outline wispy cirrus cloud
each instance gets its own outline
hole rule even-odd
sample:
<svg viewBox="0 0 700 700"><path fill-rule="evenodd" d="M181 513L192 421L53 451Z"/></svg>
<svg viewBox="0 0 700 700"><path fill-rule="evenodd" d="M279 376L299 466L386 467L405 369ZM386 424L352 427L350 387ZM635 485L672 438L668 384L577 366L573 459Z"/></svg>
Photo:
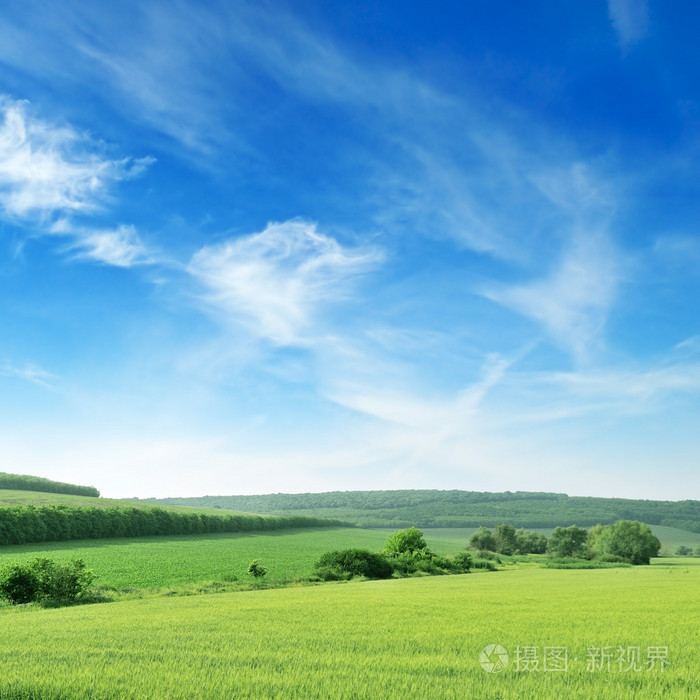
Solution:
<svg viewBox="0 0 700 700"><path fill-rule="evenodd" d="M152 160L147 158L135 161L106 159L96 152L97 148L87 136L80 134L71 127L53 125L30 115L28 102L0 97L0 113L2 117L0 128L0 207L6 216L22 218L33 217L44 219L56 213L91 213L102 207L112 183L139 174Z"/></svg>
<svg viewBox="0 0 700 700"><path fill-rule="evenodd" d="M508 286L494 286L483 291L484 296L540 324L549 337L579 360L585 360L603 330L610 309L615 299L622 273L619 257L605 232L583 231L574 240L546 276L527 283Z"/></svg>
<svg viewBox="0 0 700 700"><path fill-rule="evenodd" d="M130 267L134 265L155 262L152 252L144 245L133 226L122 225L113 230L81 230L74 240L68 247L75 259L92 261L118 267Z"/></svg>
<svg viewBox="0 0 700 700"><path fill-rule="evenodd" d="M608 0L608 12L614 28L618 34L620 44L626 48L646 37L649 29L648 0Z"/></svg>
<svg viewBox="0 0 700 700"><path fill-rule="evenodd" d="M3 120L0 126L0 215L13 222L31 222L45 234L58 234L72 238L68 248L77 251L75 257L125 267L147 258L147 251L133 226L121 226L112 231L97 231L75 223L72 217L79 216L84 220L103 209L109 201L110 189L114 183L138 175L154 161L150 158L113 160L103 157L91 139L68 126L58 126L32 116L28 103L1 96L0 111Z"/></svg>
<svg viewBox="0 0 700 700"><path fill-rule="evenodd" d="M8 362L0 364L0 376L16 378L35 384L44 388L51 389L53 388L52 380L56 379L54 374L32 364L26 364L21 367Z"/></svg>
<svg viewBox="0 0 700 700"><path fill-rule="evenodd" d="M374 268L382 259L382 252L371 247L345 248L333 238L318 231L315 224L299 220L286 222L269 224L264 231L203 248L194 255L188 267L189 273L206 289L203 298L208 304L245 323L254 333L281 345L303 343L305 334L310 331L316 312L326 304L346 298L349 280Z"/></svg>

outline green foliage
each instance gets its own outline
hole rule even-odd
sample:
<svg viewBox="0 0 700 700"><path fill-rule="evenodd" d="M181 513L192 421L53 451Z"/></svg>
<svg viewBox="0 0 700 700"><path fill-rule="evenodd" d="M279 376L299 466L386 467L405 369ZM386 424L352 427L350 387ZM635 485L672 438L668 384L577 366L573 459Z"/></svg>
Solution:
<svg viewBox="0 0 700 700"><path fill-rule="evenodd" d="M305 527L339 527L347 524L334 521L298 516L285 517L244 514L214 514L177 512L155 507L150 508L120 507L113 508L53 506L28 506L0 507L0 545L97 538L138 537L158 535L182 535L227 532L259 531Z"/></svg>
<svg viewBox="0 0 700 700"><path fill-rule="evenodd" d="M691 547L683 545L682 545L677 548L677 549L675 553L676 555L681 556L687 556L692 555L693 551Z"/></svg>
<svg viewBox="0 0 700 700"><path fill-rule="evenodd" d="M33 491L76 495L92 497L99 497L100 493L96 488L89 486L82 486L56 481L34 476L13 474L0 472L0 489Z"/></svg>
<svg viewBox="0 0 700 700"><path fill-rule="evenodd" d="M582 528L573 525L569 527L557 527L552 534L547 545L547 550L553 557L570 558L582 558L586 556L587 550L588 531Z"/></svg>
<svg viewBox="0 0 700 700"><path fill-rule="evenodd" d="M385 554L391 557L396 557L400 555L407 554L413 555L415 553L427 551L427 545L422 531L412 526L406 529L396 531L387 539L384 549Z"/></svg>
<svg viewBox="0 0 700 700"><path fill-rule="evenodd" d="M494 533L494 537L496 541L496 552L506 555L512 555L516 553L518 546L515 527L507 523L499 523L496 527Z"/></svg>
<svg viewBox="0 0 700 700"><path fill-rule="evenodd" d="M470 538L468 546L473 549L483 551L490 551L495 552L497 547L496 540L492 532L487 528L481 525L477 530Z"/></svg>
<svg viewBox="0 0 700 700"><path fill-rule="evenodd" d="M613 524L591 528L588 539L588 546L591 553L595 558L615 557L635 565L649 564L651 557L657 557L662 544L653 534L647 524L638 521L620 520Z"/></svg>
<svg viewBox="0 0 700 700"><path fill-rule="evenodd" d="M611 523L621 519L634 519L654 525L661 525L700 533L700 501L652 501L614 498L570 497L565 494L534 492L507 492L497 493L450 490L394 490L390 491L360 491L295 494L274 494L254 496L228 496L151 500L162 504L219 507L233 510L280 515L304 515L337 518L365 527L405 527L411 525L427 528L494 526L500 522L509 522L516 527L533 528L553 528L567 522L589 527L597 523Z"/></svg>
<svg viewBox="0 0 700 700"><path fill-rule="evenodd" d="M452 566L455 571L459 571L465 573L469 572L474 564L474 560L471 554L467 552L460 552L452 557L451 560Z"/></svg>
<svg viewBox="0 0 700 700"><path fill-rule="evenodd" d="M254 559L249 565L247 569L247 573L257 579L264 577L268 573L268 569L260 563L258 559Z"/></svg>
<svg viewBox="0 0 700 700"><path fill-rule="evenodd" d="M522 529L515 530L513 526L502 522L496 528L495 534L485 527L481 527L470 537L468 548L480 551L483 555L487 552L495 552L506 555L537 553L545 553L548 539L542 534Z"/></svg>
<svg viewBox="0 0 700 700"><path fill-rule="evenodd" d="M40 602L55 604L70 604L84 597L89 593L95 577L94 573L87 569L82 559L77 559L67 564L61 564L47 558L37 558L29 563L8 565L0 574L0 594L13 604Z"/></svg>
<svg viewBox="0 0 700 700"><path fill-rule="evenodd" d="M473 561L472 568L477 569L491 571L497 571L496 567L493 561L486 559L480 558L482 559L476 559Z"/></svg>
<svg viewBox="0 0 700 700"><path fill-rule="evenodd" d="M591 560L587 559L567 557L559 557L555 558L550 558L546 560L542 564L544 568L553 569L593 569L614 568L629 567L631 564L620 561L608 561L600 559Z"/></svg>
<svg viewBox="0 0 700 700"><path fill-rule="evenodd" d="M372 579L386 579L391 577L394 570L392 564L383 556L364 549L351 548L343 550L336 550L324 553L315 564L316 575L323 580L342 580L351 578L355 576L361 576Z"/></svg>
<svg viewBox="0 0 700 700"><path fill-rule="evenodd" d="M20 564L14 564L5 567L0 573L0 595L13 604L23 604L31 602L35 600L39 591L39 580L37 575L31 566Z"/></svg>
<svg viewBox="0 0 700 700"><path fill-rule="evenodd" d="M547 544L547 539L543 534L521 529L516 530L516 554L542 554L546 552Z"/></svg>

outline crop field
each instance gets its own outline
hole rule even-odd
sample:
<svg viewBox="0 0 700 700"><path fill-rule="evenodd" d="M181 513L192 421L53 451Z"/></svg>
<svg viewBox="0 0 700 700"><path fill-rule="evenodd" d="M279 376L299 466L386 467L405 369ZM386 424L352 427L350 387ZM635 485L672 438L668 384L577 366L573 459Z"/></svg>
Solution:
<svg viewBox="0 0 700 700"><path fill-rule="evenodd" d="M36 557L47 557L62 563L80 557L98 576L96 583L100 587L119 589L150 589L209 581L249 580L246 571L249 562L258 558L268 569L268 580L286 581L310 575L315 561L327 550L359 547L380 551L391 530L368 530L349 528L269 531L264 533L226 533L205 535L96 540L19 545L0 547L0 564L27 561ZM439 554L453 554L464 550L473 529L424 529L428 546ZM686 535L688 545L700 543L700 535L667 528L675 541Z"/></svg>
<svg viewBox="0 0 700 700"><path fill-rule="evenodd" d="M466 575L336 584L191 597L155 598L51 610L21 608L0 611L0 698L180 699L265 698L478 698L482 700L615 699L695 699L700 696L697 650L700 646L700 567L697 560L663 560L649 567L585 571L517 570L490 575ZM501 673L480 652L496 643L510 655Z"/></svg>
<svg viewBox="0 0 700 700"><path fill-rule="evenodd" d="M28 560L37 557L46 557L62 562L81 557L98 576L97 586L146 589L209 580L247 579L246 570L251 560L258 559L268 568L268 579L286 580L310 575L315 561L327 550L357 547L381 550L387 536L387 532L344 528L327 530L312 529L273 531L265 533L241 533L188 536L98 540L0 547L0 564ZM459 551L459 544L452 544L452 551Z"/></svg>

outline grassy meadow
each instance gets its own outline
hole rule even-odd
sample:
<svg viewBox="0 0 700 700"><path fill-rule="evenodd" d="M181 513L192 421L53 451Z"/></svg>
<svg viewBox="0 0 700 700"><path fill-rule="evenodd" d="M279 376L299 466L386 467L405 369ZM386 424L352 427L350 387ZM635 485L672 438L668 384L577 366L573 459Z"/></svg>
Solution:
<svg viewBox="0 0 700 700"><path fill-rule="evenodd" d="M273 531L262 533L226 533L205 535L97 540L0 547L0 564L27 560L37 557L46 557L62 562L81 557L97 575L96 585L120 589L127 588L147 589L213 580L249 579L246 573L247 565L256 558L268 568L268 579L287 580L310 575L315 561L327 550L353 547L363 547L380 550L387 536L387 532L342 528L334 529L309 529Z"/></svg>
<svg viewBox="0 0 700 700"><path fill-rule="evenodd" d="M151 508L155 505L149 502L125 499L98 498L78 495L6 489L0 489L0 507L17 505L24 506L30 505L38 507L43 506L62 506L90 508L94 507L107 508L120 507L146 509ZM220 515L235 512L218 508L174 505L158 505L163 509L176 512L189 513L200 513L212 515Z"/></svg>
<svg viewBox="0 0 700 700"><path fill-rule="evenodd" d="M658 560L650 567L580 571L522 569L490 574L415 578L373 582L356 582L189 597L156 597L116 603L47 610L26 607L0 610L0 698L142 699L303 698L478 698L482 700L615 699L694 699L700 696L697 650L700 646L700 560ZM487 673L479 664L480 652L489 644L501 645L511 654L508 666L500 673ZM567 671L543 670L545 647L566 648ZM642 670L626 670L617 663L617 648L639 650ZM590 666L586 658L602 647L611 647L610 665ZM644 669L650 649L662 648L668 665ZM518 670L516 648L539 659L537 668Z"/></svg>

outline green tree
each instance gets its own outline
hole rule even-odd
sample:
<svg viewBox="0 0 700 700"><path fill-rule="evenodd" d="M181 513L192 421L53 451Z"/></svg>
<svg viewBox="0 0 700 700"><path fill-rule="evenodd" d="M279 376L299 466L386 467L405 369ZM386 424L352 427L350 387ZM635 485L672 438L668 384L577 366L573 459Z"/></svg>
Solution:
<svg viewBox="0 0 700 700"><path fill-rule="evenodd" d="M518 546L515 528L511 525L506 523L501 523L496 526L494 534L497 552L506 555L511 555L516 553Z"/></svg>
<svg viewBox="0 0 700 700"><path fill-rule="evenodd" d="M587 552L588 531L582 528L573 525L569 527L557 527L552 534L547 545L547 551L554 556L561 557L577 557L581 558L586 556Z"/></svg>
<svg viewBox="0 0 700 700"><path fill-rule="evenodd" d="M393 533L386 541L384 551L388 556L395 557L406 553L413 554L419 552L429 553L422 531L414 527L410 527L403 530L399 530Z"/></svg>
<svg viewBox="0 0 700 700"><path fill-rule="evenodd" d="M661 543L647 524L638 521L620 520L612 524L604 526L597 526L591 529L589 536L589 547L594 557L619 559L637 565L650 563L650 558L657 556L661 547Z"/></svg>
<svg viewBox="0 0 700 700"><path fill-rule="evenodd" d="M483 551L487 551L496 552L496 540L492 532L487 528L482 526L477 529L470 538L468 546L472 549Z"/></svg>
<svg viewBox="0 0 700 700"><path fill-rule="evenodd" d="M682 545L678 547L676 551L676 555L681 556L688 556L692 554L693 552L692 548L688 546Z"/></svg>
<svg viewBox="0 0 700 700"><path fill-rule="evenodd" d="M256 579L262 578L267 574L268 570L265 566L261 565L258 559L254 559L249 565L247 569L247 573L251 575Z"/></svg>
<svg viewBox="0 0 700 700"><path fill-rule="evenodd" d="M516 550L518 554L527 554L531 553L540 554L545 553L547 545L547 538L542 534L522 529L516 530Z"/></svg>

